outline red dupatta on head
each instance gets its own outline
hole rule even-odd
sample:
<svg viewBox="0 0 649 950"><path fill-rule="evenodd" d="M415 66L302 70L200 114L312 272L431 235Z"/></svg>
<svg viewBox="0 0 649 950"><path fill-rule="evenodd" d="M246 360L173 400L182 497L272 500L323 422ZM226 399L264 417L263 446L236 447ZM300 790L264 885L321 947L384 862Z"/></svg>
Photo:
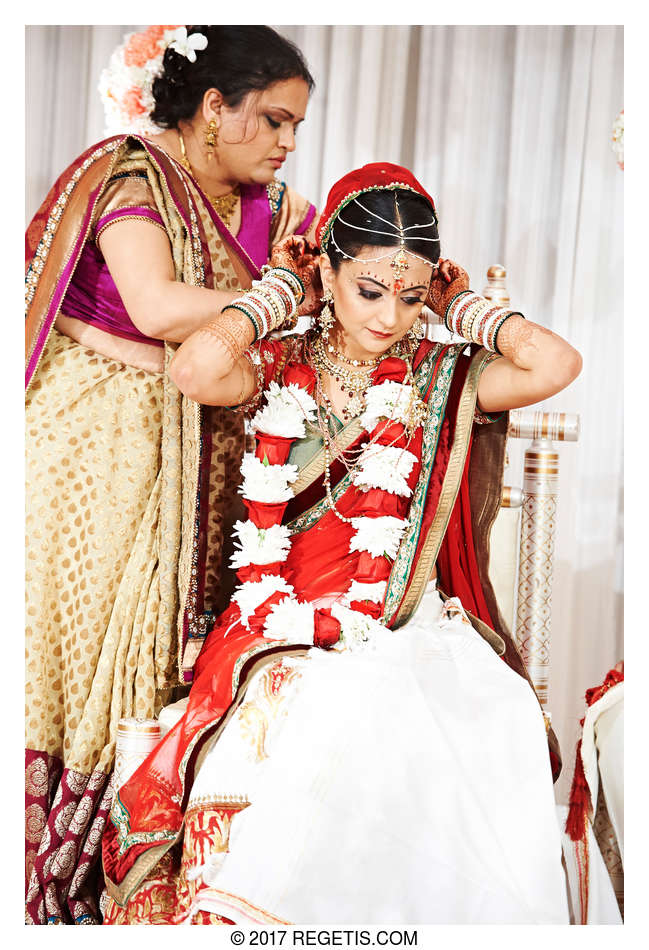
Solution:
<svg viewBox="0 0 649 950"><path fill-rule="evenodd" d="M409 170L401 166L390 163L370 163L350 172L338 181L330 190L325 207L321 215L316 231L316 236L319 246L322 250L326 249L333 224L341 210L356 197L368 191L383 190L407 190L415 192L427 200L436 218L435 204L432 198Z"/></svg>

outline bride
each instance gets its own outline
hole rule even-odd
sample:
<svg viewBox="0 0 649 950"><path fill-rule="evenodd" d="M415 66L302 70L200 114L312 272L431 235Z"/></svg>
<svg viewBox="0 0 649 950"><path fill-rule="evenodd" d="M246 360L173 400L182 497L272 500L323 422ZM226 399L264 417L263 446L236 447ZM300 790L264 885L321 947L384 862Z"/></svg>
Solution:
<svg viewBox="0 0 649 950"><path fill-rule="evenodd" d="M243 458L241 489L249 520L236 523L232 561L239 582L228 608L219 616L195 665L193 686L182 715L116 796L102 847L110 901L105 922L279 924L568 923L568 913L551 781L561 767L556 742L497 609L487 574L488 534L500 500L507 409L539 402L566 387L580 372L581 356L559 336L472 293L461 267L441 257L434 202L411 173L399 166L372 163L335 183L317 229L323 307L307 334L268 338L319 275L305 239L291 239L275 253L264 279L178 347L169 372L182 392L201 403L235 407L249 416L257 447ZM439 344L421 338L420 314L426 302L464 342Z"/></svg>

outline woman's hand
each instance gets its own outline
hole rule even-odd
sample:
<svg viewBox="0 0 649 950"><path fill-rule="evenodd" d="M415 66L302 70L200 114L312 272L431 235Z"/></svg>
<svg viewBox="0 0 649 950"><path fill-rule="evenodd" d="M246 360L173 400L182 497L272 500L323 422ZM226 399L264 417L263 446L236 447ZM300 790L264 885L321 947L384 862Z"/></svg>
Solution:
<svg viewBox="0 0 649 950"><path fill-rule="evenodd" d="M438 268L432 279L427 300L427 304L439 317L444 318L448 304L458 294L469 289L469 278L467 272L452 260L439 258Z"/></svg>
<svg viewBox="0 0 649 950"><path fill-rule="evenodd" d="M319 267L319 252L316 246L303 237L295 236L289 236L273 247L270 260L270 267L283 267L296 273L302 281L305 291L305 298L297 311L298 315L310 314L319 309L319 300L323 293Z"/></svg>

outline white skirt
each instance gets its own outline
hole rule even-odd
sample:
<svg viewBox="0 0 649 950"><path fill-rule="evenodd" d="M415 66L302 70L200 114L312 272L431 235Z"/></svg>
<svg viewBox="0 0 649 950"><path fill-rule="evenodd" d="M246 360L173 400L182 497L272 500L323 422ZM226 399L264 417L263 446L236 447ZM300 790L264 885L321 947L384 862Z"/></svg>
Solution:
<svg viewBox="0 0 649 950"><path fill-rule="evenodd" d="M444 605L431 585L412 621L371 652L331 652L313 649L307 656L281 660L255 676L238 711L206 756L193 787L188 809L241 797L251 803L233 817L227 853L214 853L189 872L201 885L186 921L199 909L215 912L243 925L279 922L327 925L461 923L568 924L569 917L547 742L542 712L529 684L509 668L471 626L456 598Z"/></svg>

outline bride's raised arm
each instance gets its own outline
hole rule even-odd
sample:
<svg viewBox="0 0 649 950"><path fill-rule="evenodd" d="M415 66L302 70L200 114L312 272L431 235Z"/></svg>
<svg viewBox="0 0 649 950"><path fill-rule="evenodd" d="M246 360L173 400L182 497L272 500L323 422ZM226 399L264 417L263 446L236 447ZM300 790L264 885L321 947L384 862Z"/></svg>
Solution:
<svg viewBox="0 0 649 950"><path fill-rule="evenodd" d="M582 357L572 345L552 331L524 318L520 313L508 313L470 292L467 272L451 260L439 262L439 268L431 283L429 303L434 311L445 318L446 325L465 338L494 350L500 356L483 369L478 388L478 406L484 412L496 412L534 404L550 397L567 387L581 373Z"/></svg>

